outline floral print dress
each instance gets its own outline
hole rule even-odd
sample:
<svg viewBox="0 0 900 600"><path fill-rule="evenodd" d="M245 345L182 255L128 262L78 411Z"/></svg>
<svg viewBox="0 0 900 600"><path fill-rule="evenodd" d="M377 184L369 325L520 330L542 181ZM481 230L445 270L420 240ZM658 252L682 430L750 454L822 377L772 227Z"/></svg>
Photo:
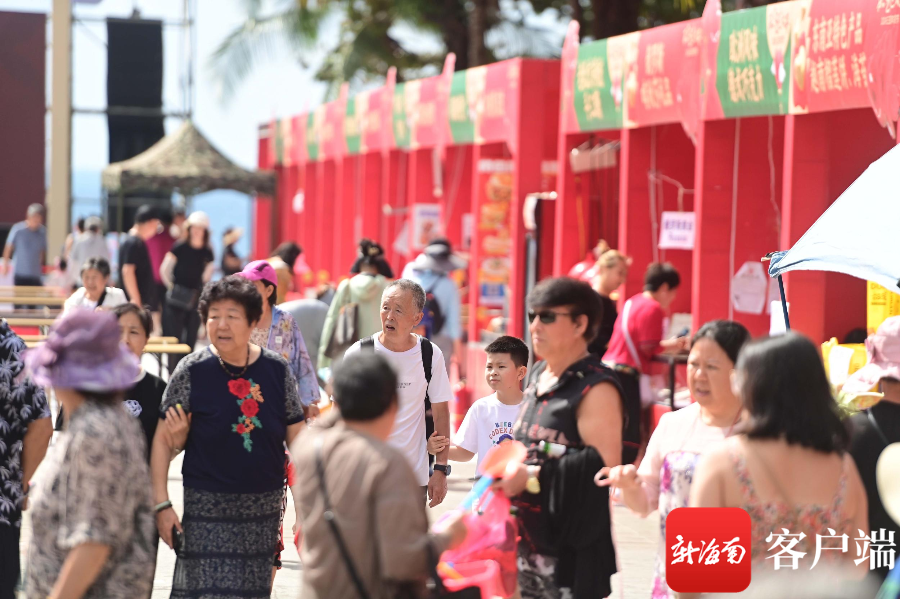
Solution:
<svg viewBox="0 0 900 600"><path fill-rule="evenodd" d="M137 420L130 415L122 403L105 404L89 399L70 415L68 427L50 449L35 476L32 513L33 537L29 547L26 592L28 598L46 598L50 593L70 552L81 544L94 543L109 546L110 554L97 576L85 592L84 598L149 598L152 590L157 552L157 531L152 501L149 468L146 462L145 439Z"/></svg>
<svg viewBox="0 0 900 600"><path fill-rule="evenodd" d="M320 395L318 381L301 332L293 316L289 313L276 307L272 307L272 323L268 329L255 328L251 335L250 342L281 355L287 361L298 384L300 401L304 407L319 401Z"/></svg>
<svg viewBox="0 0 900 600"><path fill-rule="evenodd" d="M49 406L43 389L36 385L25 375L23 357L26 345L9 327L5 320L0 319L0 525L19 528L21 524L21 507L24 499L22 462L23 440L30 424L39 419L50 418Z"/></svg>
<svg viewBox="0 0 900 600"><path fill-rule="evenodd" d="M691 487L696 467L702 453L714 444L723 440L729 434L731 427L720 428L707 425L701 420L699 404L694 403L685 408L663 416L649 441L646 453L638 469L638 474L644 483L648 504L647 514L658 508L660 523L660 536L651 593L651 598L673 598L672 592L666 584L665 573L665 554L666 518L672 510L688 506Z"/></svg>

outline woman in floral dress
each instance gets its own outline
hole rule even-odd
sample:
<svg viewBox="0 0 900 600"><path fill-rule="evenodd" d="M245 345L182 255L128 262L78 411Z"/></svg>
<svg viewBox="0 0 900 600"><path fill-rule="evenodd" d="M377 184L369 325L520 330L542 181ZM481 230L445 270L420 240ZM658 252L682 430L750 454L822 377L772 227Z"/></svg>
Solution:
<svg viewBox="0 0 900 600"><path fill-rule="evenodd" d="M117 321L112 314L81 309L68 312L55 323L46 342L26 354L26 363L35 384L52 389L65 410L66 427L52 447L34 477L30 498L33 532L27 560L26 595L30 598L150 598L156 558L156 542L144 436L138 423L124 407L124 391L132 385L139 372L139 361L120 341Z"/></svg>
<svg viewBox="0 0 900 600"><path fill-rule="evenodd" d="M270 597L272 560L278 543L284 484L284 443L290 444L302 427L304 417L292 369L282 356L251 343L250 337L263 312L261 296L251 282L239 276L232 276L205 286L198 307L207 327L211 345L186 357L172 374L160 411L164 416L170 408L179 406L187 415L189 430L184 448L184 513L181 521L170 504L167 489L169 464L175 442L162 425L156 429L151 464L158 533L171 548L177 543L173 529L183 533L183 543L176 562L172 598L233 597L237 598Z"/></svg>
<svg viewBox="0 0 900 600"><path fill-rule="evenodd" d="M687 507L695 468L701 454L712 445L730 435L742 412L741 401L732 393L730 379L739 351L750 338L748 331L739 323L728 321L713 321L703 326L693 338L687 368L688 384L694 403L684 409L664 415L652 435L640 466L627 465L602 469L598 475L598 485L615 487L620 497L630 509L644 518L658 508L660 523L660 538L651 594L651 598L672 598L672 593L665 580L666 518L673 509Z"/></svg>
<svg viewBox="0 0 900 600"><path fill-rule="evenodd" d="M737 507L746 510L751 520L750 558L753 569L753 586L763 585L774 575L781 585L796 585L795 569L807 573L820 562L813 583L829 587L803 591L811 597L834 592L842 582L860 579L868 573L869 560L858 560L859 532L869 533L867 499L858 470L848 451L850 434L840 417L817 345L798 333L792 333L748 343L736 365L733 386L741 399L748 421L738 434L706 452L699 463L690 496L691 507ZM819 552L818 536L827 537L820 549L839 548L842 537L848 551ZM777 596L794 597L796 590L778 588ZM799 555L792 568L791 555ZM785 528L791 537L780 535Z"/></svg>

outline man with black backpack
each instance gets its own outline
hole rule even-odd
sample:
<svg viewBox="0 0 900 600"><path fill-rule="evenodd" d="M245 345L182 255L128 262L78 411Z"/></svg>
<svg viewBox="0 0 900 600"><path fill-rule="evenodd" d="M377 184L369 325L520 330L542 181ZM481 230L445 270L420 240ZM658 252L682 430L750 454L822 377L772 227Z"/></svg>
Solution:
<svg viewBox="0 0 900 600"><path fill-rule="evenodd" d="M438 346L443 352L448 373L451 360L461 342L462 337L460 296L458 288L448 274L456 270L466 268L466 261L454 254L450 243L445 239L436 239L431 242L417 258L405 267L403 277L416 282L422 287L426 295L426 301L423 312L424 316L419 331Z"/></svg>
<svg viewBox="0 0 900 600"><path fill-rule="evenodd" d="M447 493L447 478L450 474L447 449L437 455L433 474L429 476L429 465L426 444L425 412L427 400L431 402L435 431L446 438L450 433L449 403L452 393L441 349L429 340L412 333L422 320L427 296L420 285L405 278L390 283L384 290L381 306L382 331L374 336L360 340L348 349L345 356L361 352L375 352L387 358L397 374L399 406L394 426L387 443L400 451L410 463L418 482L432 507L442 503Z"/></svg>

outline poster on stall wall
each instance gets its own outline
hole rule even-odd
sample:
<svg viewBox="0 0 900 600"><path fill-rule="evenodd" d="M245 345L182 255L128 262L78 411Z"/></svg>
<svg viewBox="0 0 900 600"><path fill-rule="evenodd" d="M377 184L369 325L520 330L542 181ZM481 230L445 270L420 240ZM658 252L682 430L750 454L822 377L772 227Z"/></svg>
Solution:
<svg viewBox="0 0 900 600"><path fill-rule="evenodd" d="M662 213L659 244L658 245L659 249L670 249L693 250L695 239L695 216L693 212L681 212L667 211Z"/></svg>
<svg viewBox="0 0 900 600"><path fill-rule="evenodd" d="M414 252L418 252L424 249L432 240L441 235L442 212L442 208L440 204L432 204L418 203L413 205L412 210L412 214L411 241L410 246Z"/></svg>
<svg viewBox="0 0 900 600"><path fill-rule="evenodd" d="M492 318L501 314L499 310L504 306L509 280L511 247L510 230L513 162L509 160L487 160L478 161L478 187L480 212L477 216L477 241L479 248L478 281L479 297L477 318L479 329L487 329Z"/></svg>
<svg viewBox="0 0 900 600"><path fill-rule="evenodd" d="M732 279L731 293L734 310L746 314L762 314L765 309L768 298L768 278L760 261L748 262L744 263Z"/></svg>

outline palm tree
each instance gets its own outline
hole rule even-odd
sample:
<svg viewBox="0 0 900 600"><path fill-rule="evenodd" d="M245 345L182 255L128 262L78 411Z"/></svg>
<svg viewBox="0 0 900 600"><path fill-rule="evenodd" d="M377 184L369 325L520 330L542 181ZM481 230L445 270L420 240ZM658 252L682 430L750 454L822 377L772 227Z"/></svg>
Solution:
<svg viewBox="0 0 900 600"><path fill-rule="evenodd" d="M389 67L397 67L398 81L438 73L447 52L455 52L457 69L463 69L514 56L556 56L562 39L553 39L553 33L526 24L524 9L530 8L530 2L519 2L501 12L499 0L307 0L274 0L274 10L264 13L265 0L242 0L247 13L246 22L227 36L214 53L210 64L223 97L228 98L259 62L287 49L305 66L304 53L314 48L320 40L319 31L326 18L340 18L340 35L316 73L316 78L329 84L328 97L335 97L342 82L348 81L353 89L384 78ZM395 25L405 24L422 33L434 35L444 44L439 52L417 52L406 48L397 37Z"/></svg>

